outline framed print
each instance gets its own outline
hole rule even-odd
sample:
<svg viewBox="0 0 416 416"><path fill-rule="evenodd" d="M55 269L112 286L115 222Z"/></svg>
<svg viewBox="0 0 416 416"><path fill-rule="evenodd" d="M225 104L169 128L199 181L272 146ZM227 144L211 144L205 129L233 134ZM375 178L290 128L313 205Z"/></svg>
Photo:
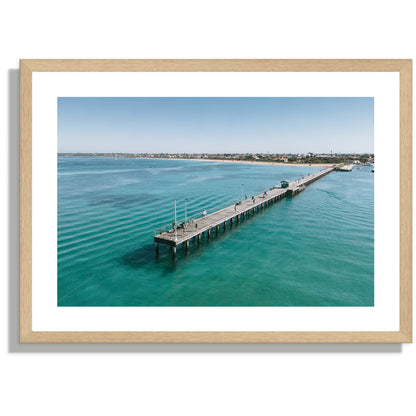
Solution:
<svg viewBox="0 0 416 416"><path fill-rule="evenodd" d="M412 171L412 60L21 60L20 69L20 342L27 343L396 343L412 341L411 229Z"/></svg>

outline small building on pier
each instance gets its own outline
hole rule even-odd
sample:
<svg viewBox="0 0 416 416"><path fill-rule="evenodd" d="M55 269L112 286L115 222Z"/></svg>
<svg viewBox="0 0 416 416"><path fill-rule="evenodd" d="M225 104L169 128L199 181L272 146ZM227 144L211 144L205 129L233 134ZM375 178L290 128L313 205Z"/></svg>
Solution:
<svg viewBox="0 0 416 416"><path fill-rule="evenodd" d="M286 180L282 180L281 183L281 188L288 188L290 183L288 183L290 182Z"/></svg>

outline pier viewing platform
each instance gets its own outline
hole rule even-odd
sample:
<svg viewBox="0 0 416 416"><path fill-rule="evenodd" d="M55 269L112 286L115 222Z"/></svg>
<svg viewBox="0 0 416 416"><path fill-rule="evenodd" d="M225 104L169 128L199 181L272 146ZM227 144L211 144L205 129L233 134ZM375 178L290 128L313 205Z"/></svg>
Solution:
<svg viewBox="0 0 416 416"><path fill-rule="evenodd" d="M305 189L306 186L328 174L334 170L335 166L314 173L291 182L287 182L287 187L278 186L274 186L267 191L251 198L239 201L234 205L224 208L210 214L186 223L182 223L180 227L175 224L171 229L166 231L162 230L155 232L154 241L156 244L156 250L158 253L159 243L164 244L173 248L174 254L176 254L176 248L180 245L184 243L188 249L190 240L197 239L199 244L202 234L206 233L209 240L214 229L218 235L221 226L225 231L227 227L231 228L242 220L247 219L285 197L295 195Z"/></svg>

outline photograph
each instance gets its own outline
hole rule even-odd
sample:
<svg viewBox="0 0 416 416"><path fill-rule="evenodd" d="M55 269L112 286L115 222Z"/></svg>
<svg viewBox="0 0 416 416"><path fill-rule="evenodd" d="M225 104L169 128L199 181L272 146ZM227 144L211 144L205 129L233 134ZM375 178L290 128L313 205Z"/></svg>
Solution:
<svg viewBox="0 0 416 416"><path fill-rule="evenodd" d="M57 102L57 307L374 307L374 97L60 97Z"/></svg>
<svg viewBox="0 0 416 416"><path fill-rule="evenodd" d="M416 34L414 2L245 1L131 1L33 2L16 0L3 3L1 66L3 72L1 110L3 175L1 268L2 334L0 415L11 416L235 416L410 416L416 413L415 386L416 347L413 341L414 200L413 195L413 64Z"/></svg>

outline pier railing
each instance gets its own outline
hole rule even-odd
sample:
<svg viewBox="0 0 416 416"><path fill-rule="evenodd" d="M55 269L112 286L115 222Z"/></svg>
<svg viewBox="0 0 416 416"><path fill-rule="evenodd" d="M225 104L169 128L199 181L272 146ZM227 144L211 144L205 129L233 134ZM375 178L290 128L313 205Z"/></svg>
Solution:
<svg viewBox="0 0 416 416"><path fill-rule="evenodd" d="M237 201L233 200L235 201L220 204L215 207L206 209L206 216L214 213L226 208L234 205ZM167 225L163 225L159 227L154 230L154 235L156 236L170 231L174 232L173 221ZM195 221L199 219L204 217L201 210L197 215L193 215L187 218L187 224L191 224ZM176 228L182 228L181 225L186 221L183 219L177 221Z"/></svg>
<svg viewBox="0 0 416 416"><path fill-rule="evenodd" d="M224 209L234 206L239 200L230 200L229 202L221 203L215 207L206 209L206 216L208 216ZM173 221L171 223L166 225L162 225L154 229L154 236L162 234L166 232L174 232ZM187 220L187 225L192 223L197 220L204 217L201 210L197 215L190 216ZM181 226L184 222L184 218L177 221L177 229L183 228ZM264 191L256 191L255 195L259 194ZM246 199L249 200L251 197Z"/></svg>

